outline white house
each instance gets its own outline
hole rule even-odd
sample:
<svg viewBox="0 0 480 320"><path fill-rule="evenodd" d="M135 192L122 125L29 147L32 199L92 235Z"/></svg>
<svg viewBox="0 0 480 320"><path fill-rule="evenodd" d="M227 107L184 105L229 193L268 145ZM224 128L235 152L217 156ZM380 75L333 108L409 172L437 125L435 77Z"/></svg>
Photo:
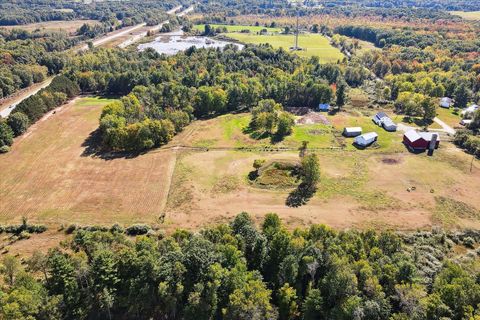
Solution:
<svg viewBox="0 0 480 320"><path fill-rule="evenodd" d="M362 128L360 127L345 127L343 131L343 135L346 137L354 137L358 136L362 134Z"/></svg>
<svg viewBox="0 0 480 320"><path fill-rule="evenodd" d="M464 116L469 116L473 114L473 113L479 109L479 106L477 105L472 105L468 107L461 112L461 115Z"/></svg>
<svg viewBox="0 0 480 320"><path fill-rule="evenodd" d="M356 137L354 141L355 144L361 147L366 147L370 145L378 139L378 134L374 132L370 132Z"/></svg>
<svg viewBox="0 0 480 320"><path fill-rule="evenodd" d="M444 97L442 98L441 98L440 102L440 106L443 108L449 108L451 107L453 103L453 99L452 99L448 97Z"/></svg>

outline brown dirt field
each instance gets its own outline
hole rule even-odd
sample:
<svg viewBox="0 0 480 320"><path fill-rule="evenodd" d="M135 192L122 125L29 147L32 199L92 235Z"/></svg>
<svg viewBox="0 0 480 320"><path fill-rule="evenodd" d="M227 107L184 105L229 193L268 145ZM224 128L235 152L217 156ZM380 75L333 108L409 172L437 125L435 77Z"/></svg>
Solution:
<svg viewBox="0 0 480 320"><path fill-rule="evenodd" d="M2 27L8 29L21 29L29 31L34 31L38 29L46 31L64 31L68 33L68 34L72 34L78 30L83 24L91 24L91 25L100 23L99 21L93 20L75 20L71 21L54 21L35 23L31 24L11 26Z"/></svg>
<svg viewBox="0 0 480 320"><path fill-rule="evenodd" d="M85 141L98 126L98 119L101 109L109 100L83 99L68 104L55 113L33 125L28 133L16 140L11 152L0 156L0 223L18 223L23 215L28 217L30 221L53 225L76 223L89 225L100 224L111 225L116 222L126 224L138 222L154 223L160 214L165 187L165 174L174 154L170 152L153 152L133 158L120 158L108 160L84 154L86 150Z"/></svg>
<svg viewBox="0 0 480 320"><path fill-rule="evenodd" d="M277 213L290 228L305 226L317 223L323 223L339 229L355 227L395 228L402 230L411 230L419 228L428 228L431 224L430 213L422 207L412 207L399 200L396 206L370 210L365 203L340 190L325 190L326 196L319 194L310 200L307 205L297 208L289 208L284 204L290 190L276 191L260 189L250 186L246 177L252 169L253 160L261 158L271 160L293 160L298 159L297 153L263 153L263 154L227 151L211 151L207 152L193 152L185 154L179 158L178 162L187 173L188 178L182 180L180 184L173 182L181 194L188 193L188 197L167 207L166 229L179 225L185 228L192 229L229 221L236 215L243 211L250 212L259 222L266 213L273 212ZM349 178L349 171L352 166L343 161L338 161L337 155L320 155L320 160L324 177L330 180ZM237 176L238 185L232 190L222 193L215 192L214 184L227 175ZM171 193L169 202L176 200L177 194ZM181 173L176 172L174 178L174 182ZM321 187L318 193L324 192Z"/></svg>

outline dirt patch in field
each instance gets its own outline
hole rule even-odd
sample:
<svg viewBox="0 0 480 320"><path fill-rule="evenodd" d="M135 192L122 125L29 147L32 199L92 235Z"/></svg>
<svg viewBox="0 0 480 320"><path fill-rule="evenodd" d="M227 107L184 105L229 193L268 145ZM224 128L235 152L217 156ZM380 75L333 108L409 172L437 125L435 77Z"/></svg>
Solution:
<svg viewBox="0 0 480 320"><path fill-rule="evenodd" d="M389 165L394 165L399 164L402 160L401 158L397 157L385 157L381 159L382 163Z"/></svg>
<svg viewBox="0 0 480 320"><path fill-rule="evenodd" d="M296 121L296 123L300 125L305 124L315 124L320 123L326 125L330 125L330 123L326 116L320 113L316 112L310 112Z"/></svg>

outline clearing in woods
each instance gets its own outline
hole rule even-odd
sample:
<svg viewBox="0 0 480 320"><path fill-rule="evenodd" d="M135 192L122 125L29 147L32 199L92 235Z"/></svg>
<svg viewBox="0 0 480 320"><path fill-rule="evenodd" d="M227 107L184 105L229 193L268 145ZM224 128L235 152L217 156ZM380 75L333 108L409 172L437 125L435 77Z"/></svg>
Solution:
<svg viewBox="0 0 480 320"><path fill-rule="evenodd" d="M294 52L298 55L304 57L318 56L322 63L336 62L343 59L344 57L340 50L332 46L327 38L319 34L299 34L299 45L303 50ZM261 44L268 43L275 48L279 48L281 47L287 50L294 45L294 35L260 35L248 33L229 33L228 37L239 41L243 43Z"/></svg>
<svg viewBox="0 0 480 320"><path fill-rule="evenodd" d="M18 223L23 215L31 221L52 225L76 223L87 225L101 224L110 225L116 222L123 224L130 224L138 222L155 223L160 213L162 198L165 193L165 176L172 153L155 151L136 157L101 158L91 154L90 147L95 144L95 132L102 107L112 100L99 98L80 98L58 109L55 114L51 113L30 128L28 132L16 140L11 152L0 156L0 223Z"/></svg>
<svg viewBox="0 0 480 320"><path fill-rule="evenodd" d="M245 130L250 118L248 114L228 115L192 123L167 146L136 156L112 156L93 152L91 147L96 145L98 120L102 107L111 100L98 98L80 98L62 107L36 124L23 136L16 140L11 152L0 156L0 224L18 223L23 215L33 222L56 226L63 224L103 225L140 223L161 224L160 228L170 231L180 228L192 229L226 221L242 211L247 211L260 220L267 212L277 212L291 228L318 223L324 223L339 229L354 227L396 228L406 230L442 225L446 228L463 226L480 227L480 201L476 192L480 187L480 165L475 161L470 172L471 157L446 142L442 142L441 148L432 156L410 154L401 143L402 132L389 133L374 125L368 115L358 115L342 112L334 116L324 115L330 124L318 123L296 126L292 135L274 146L268 139L255 140ZM293 162L298 161L298 147L304 139L310 140L310 148L320 148L321 181L316 194L306 205L296 208L286 206L286 199L292 188L260 188L248 179L254 159ZM339 134L343 126L358 126L379 133L379 145L365 150L358 150L351 145L352 139L345 139ZM192 146L205 148L197 151L179 146ZM253 146L256 150L244 151ZM276 147L290 148L283 151Z"/></svg>
<svg viewBox="0 0 480 320"><path fill-rule="evenodd" d="M465 12L463 11L452 11L450 12L452 15L456 15L461 17L466 20L480 20L480 11Z"/></svg>

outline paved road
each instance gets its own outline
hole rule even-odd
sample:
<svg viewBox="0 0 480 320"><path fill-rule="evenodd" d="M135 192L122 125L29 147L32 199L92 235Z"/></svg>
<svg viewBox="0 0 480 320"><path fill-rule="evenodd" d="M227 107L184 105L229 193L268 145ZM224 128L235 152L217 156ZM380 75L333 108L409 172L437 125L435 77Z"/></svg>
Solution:
<svg viewBox="0 0 480 320"><path fill-rule="evenodd" d="M7 118L19 103L20 103L24 100L37 93L42 89L47 87L52 81L53 77L51 77L39 84L33 85L31 88L19 93L18 96L11 101L9 106L7 106L3 109L0 112L0 117L5 118Z"/></svg>
<svg viewBox="0 0 480 320"><path fill-rule="evenodd" d="M132 36L131 38L125 41L118 45L118 47L122 48L122 49L127 47L143 38L147 36L149 32L151 33L155 33L159 31L161 29L163 25L169 23L169 20L166 20L155 26L154 26L147 31L145 31L137 35ZM181 17L187 14L192 11L193 11L194 7L190 5L190 7L181 12L176 15L180 17ZM179 6L175 8L167 12L167 13L172 14L176 12L182 8L182 6Z"/></svg>
<svg viewBox="0 0 480 320"><path fill-rule="evenodd" d="M96 40L92 41L93 46L96 47L100 46L106 43L110 42L115 39L129 34L133 32L146 26L146 23L142 23L128 28L122 29L119 31L115 31L110 34ZM167 10L167 14L173 14L183 7L180 5L168 11ZM83 51L88 50L88 43L76 50L79 51ZM158 26L151 29L153 30L158 27L159 30L165 22L163 22ZM132 42L132 43L143 37L143 35L136 40ZM126 41L127 42L138 36L134 36L133 38ZM144 36L148 35L145 31ZM123 48L127 46L120 46L119 47Z"/></svg>

